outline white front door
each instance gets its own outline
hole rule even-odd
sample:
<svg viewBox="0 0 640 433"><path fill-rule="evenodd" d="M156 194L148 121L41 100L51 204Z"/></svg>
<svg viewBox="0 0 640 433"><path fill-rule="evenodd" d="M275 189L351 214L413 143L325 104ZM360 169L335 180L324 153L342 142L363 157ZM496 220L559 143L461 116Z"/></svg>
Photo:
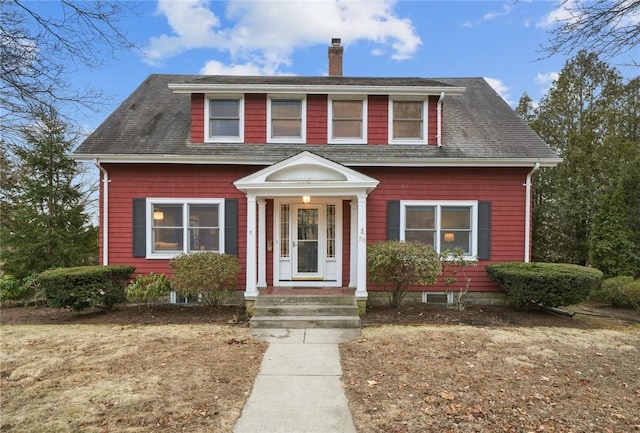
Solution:
<svg viewBox="0 0 640 433"><path fill-rule="evenodd" d="M342 239L342 216L341 201L336 199L326 199L308 204L291 202L287 199L276 199L274 217L274 286L295 286L312 287L339 286L343 283L341 277Z"/></svg>
<svg viewBox="0 0 640 433"><path fill-rule="evenodd" d="M324 280L324 273L326 234L326 227L324 211L324 206L320 205L294 205L292 219L292 246L291 250L292 276L292 280Z"/></svg>

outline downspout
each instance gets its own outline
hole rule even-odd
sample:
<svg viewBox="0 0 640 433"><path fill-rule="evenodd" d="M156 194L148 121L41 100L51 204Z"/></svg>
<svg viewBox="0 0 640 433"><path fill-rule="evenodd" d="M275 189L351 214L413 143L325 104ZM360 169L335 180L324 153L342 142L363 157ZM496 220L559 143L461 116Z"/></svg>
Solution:
<svg viewBox="0 0 640 433"><path fill-rule="evenodd" d="M531 184L532 174L540 168L540 164L538 161L526 177L526 181L525 185L526 189L525 216L525 235L524 258L524 262L530 262L530 242L531 234L530 236L531 224Z"/></svg>
<svg viewBox="0 0 640 433"><path fill-rule="evenodd" d="M438 148L442 147L442 106L445 94L446 93L442 92L441 91L439 99L437 103L437 144Z"/></svg>
<svg viewBox="0 0 640 433"><path fill-rule="evenodd" d="M102 223L103 237L103 257L102 261L103 266L108 266L108 205L109 191L108 186L110 181L108 178L108 173L104 167L100 163L98 159L94 159L94 163L102 173L103 191L102 189L103 209L103 219Z"/></svg>

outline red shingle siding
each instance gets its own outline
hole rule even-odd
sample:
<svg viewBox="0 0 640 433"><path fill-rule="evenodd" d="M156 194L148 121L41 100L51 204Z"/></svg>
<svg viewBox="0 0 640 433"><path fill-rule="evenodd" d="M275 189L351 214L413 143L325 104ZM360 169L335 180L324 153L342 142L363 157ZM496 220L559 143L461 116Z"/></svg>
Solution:
<svg viewBox="0 0 640 433"><path fill-rule="evenodd" d="M262 144L266 143L267 106L266 94L245 94L244 123L244 142L254 144L258 143Z"/></svg>
<svg viewBox="0 0 640 433"><path fill-rule="evenodd" d="M437 104L439 97L433 96L428 97L428 108L427 119L428 125L427 144L437 144L437 120L438 116L437 111Z"/></svg>
<svg viewBox="0 0 640 433"><path fill-rule="evenodd" d="M124 264L136 266L136 273L169 273L168 260L137 258L132 257L132 219L133 215L132 204L134 198L238 198L238 253L240 262L244 264L246 255L246 200L244 195L233 186L232 182L252 172L256 168L215 166L140 165L133 166L109 164L105 166L109 173L110 182L109 187L109 264ZM239 287L245 287L244 265L243 270L239 277Z"/></svg>
<svg viewBox="0 0 640 433"><path fill-rule="evenodd" d="M328 110L328 99L327 95L307 95L307 144L327 144Z"/></svg>
<svg viewBox="0 0 640 433"><path fill-rule="evenodd" d="M380 184L369 196L367 204L367 234L369 243L386 239L386 205L388 200L469 200L490 201L492 205L491 261L479 261L477 268L470 268L468 272L472 281L471 291L494 291L498 290L496 285L488 279L484 266L490 262L507 261L522 261L524 257L525 191L523 185L528 170L518 168L492 169L471 168L388 168L364 168L360 171L379 180ZM443 290L444 286L429 286L427 290Z"/></svg>
<svg viewBox="0 0 640 433"><path fill-rule="evenodd" d="M380 95L370 95L368 98L367 108L368 113L367 126L367 138L368 144L388 144L388 120L389 112L388 108L389 104L388 100L388 96Z"/></svg>
<svg viewBox="0 0 640 433"><path fill-rule="evenodd" d="M191 94L191 143L204 143L205 117L204 94Z"/></svg>

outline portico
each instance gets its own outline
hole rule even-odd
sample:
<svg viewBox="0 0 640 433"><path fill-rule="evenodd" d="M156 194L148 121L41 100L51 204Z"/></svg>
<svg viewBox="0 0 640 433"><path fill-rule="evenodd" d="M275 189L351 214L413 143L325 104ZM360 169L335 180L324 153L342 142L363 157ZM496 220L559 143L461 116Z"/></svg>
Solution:
<svg viewBox="0 0 640 433"><path fill-rule="evenodd" d="M246 234L246 286L244 296L247 301L254 301L258 295L258 289L269 285L287 287L343 287L347 285L355 289L356 299L363 301L367 299L366 254L367 229L366 225L367 195L378 186L378 181L368 176L307 151L303 152L236 181L234 185L247 195ZM343 221L343 204L346 200L349 204L349 230L345 229ZM272 236L267 240L267 219L273 220ZM272 215L267 215L267 200L273 200ZM273 281L267 281L267 266L272 266ZM268 250L273 258L272 263L267 262ZM343 279L343 274L348 275L348 284ZM342 268L349 265L348 274ZM348 232L349 240L343 237Z"/></svg>

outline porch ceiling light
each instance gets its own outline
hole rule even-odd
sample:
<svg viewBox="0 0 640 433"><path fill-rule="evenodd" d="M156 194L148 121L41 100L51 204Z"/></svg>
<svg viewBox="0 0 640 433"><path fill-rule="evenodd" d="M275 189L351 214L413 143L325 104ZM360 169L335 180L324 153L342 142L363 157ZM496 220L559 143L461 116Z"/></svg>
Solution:
<svg viewBox="0 0 640 433"><path fill-rule="evenodd" d="M164 214L163 212L158 210L154 210L153 215L154 220L163 220L164 218Z"/></svg>
<svg viewBox="0 0 640 433"><path fill-rule="evenodd" d="M444 241L447 242L453 242L455 239L454 233L444 233Z"/></svg>
<svg viewBox="0 0 640 433"><path fill-rule="evenodd" d="M309 204L311 200L311 197L309 195L306 195L302 196L302 202L305 204Z"/></svg>

